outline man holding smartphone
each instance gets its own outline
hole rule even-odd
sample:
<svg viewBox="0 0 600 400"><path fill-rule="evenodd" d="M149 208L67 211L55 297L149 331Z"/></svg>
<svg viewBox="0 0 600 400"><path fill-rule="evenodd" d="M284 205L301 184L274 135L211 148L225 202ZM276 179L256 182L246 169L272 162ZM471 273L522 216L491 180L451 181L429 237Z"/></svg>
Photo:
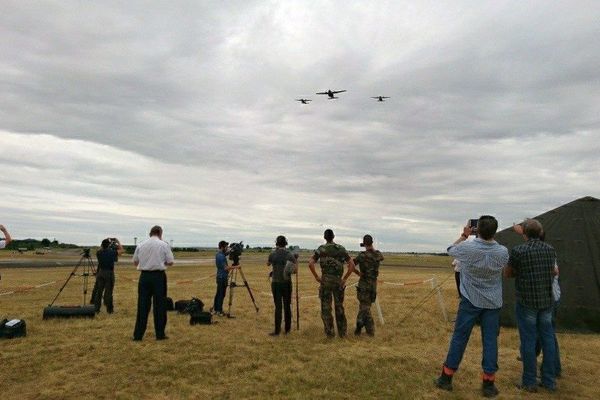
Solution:
<svg viewBox="0 0 600 400"><path fill-rule="evenodd" d="M444 390L452 391L452 379L460 364L475 322L479 319L481 324L483 347L483 358L482 363L483 371L482 394L486 397L495 397L499 392L495 385L495 374L498 368L497 362L498 354L497 339L499 330L500 312L502 305L502 278L503 270L507 264L509 257L507 248L497 243L494 238L498 225L497 221L493 216L483 215L477 221L477 237L470 241L465 241L473 232L470 222L465 226L461 235L448 249L448 254L458 260L461 266L460 294L461 298L447 357L443 365L441 375L435 381L436 386Z"/></svg>

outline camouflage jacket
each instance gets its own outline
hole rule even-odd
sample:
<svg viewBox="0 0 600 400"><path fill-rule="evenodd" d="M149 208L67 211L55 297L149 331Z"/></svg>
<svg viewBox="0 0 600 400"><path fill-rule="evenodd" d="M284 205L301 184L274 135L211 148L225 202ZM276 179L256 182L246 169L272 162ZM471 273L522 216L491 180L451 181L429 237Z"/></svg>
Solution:
<svg viewBox="0 0 600 400"><path fill-rule="evenodd" d="M350 258L347 251L343 246L333 243L327 243L320 246L314 253L313 257L316 261L320 261L321 270L323 275L331 275L339 277L343 276L343 270L344 262L348 261Z"/></svg>
<svg viewBox="0 0 600 400"><path fill-rule="evenodd" d="M369 250L360 252L358 256L354 260L355 264L359 267L361 274L360 281L371 282L376 281L378 277L379 269L380 262L384 260L384 258L380 251L376 250Z"/></svg>

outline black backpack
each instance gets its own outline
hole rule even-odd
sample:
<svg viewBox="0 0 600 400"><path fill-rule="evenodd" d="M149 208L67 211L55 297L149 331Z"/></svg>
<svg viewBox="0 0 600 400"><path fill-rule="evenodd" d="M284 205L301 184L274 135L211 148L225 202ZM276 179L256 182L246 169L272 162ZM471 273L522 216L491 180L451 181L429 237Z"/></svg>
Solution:
<svg viewBox="0 0 600 400"><path fill-rule="evenodd" d="M204 303L199 299L194 297L189 301L185 309L185 312L188 313L193 316L202 312L203 312Z"/></svg>

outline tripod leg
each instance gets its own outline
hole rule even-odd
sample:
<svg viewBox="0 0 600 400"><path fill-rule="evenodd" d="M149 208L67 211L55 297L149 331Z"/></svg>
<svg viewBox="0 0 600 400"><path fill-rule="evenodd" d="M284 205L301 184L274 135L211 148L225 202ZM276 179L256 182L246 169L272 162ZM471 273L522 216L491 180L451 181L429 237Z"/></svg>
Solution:
<svg viewBox="0 0 600 400"><path fill-rule="evenodd" d="M63 285L59 290L59 291L55 297L52 301L49 306L51 307L57 299L70 280L75 274L77 270L80 266L82 264L83 258L84 257L82 257L72 271Z"/></svg>
<svg viewBox="0 0 600 400"><path fill-rule="evenodd" d="M240 274L242 277L244 284L246 287L248 291L255 308L257 313L259 311L259 307L257 305L254 297L250 287L240 266L239 270Z"/></svg>

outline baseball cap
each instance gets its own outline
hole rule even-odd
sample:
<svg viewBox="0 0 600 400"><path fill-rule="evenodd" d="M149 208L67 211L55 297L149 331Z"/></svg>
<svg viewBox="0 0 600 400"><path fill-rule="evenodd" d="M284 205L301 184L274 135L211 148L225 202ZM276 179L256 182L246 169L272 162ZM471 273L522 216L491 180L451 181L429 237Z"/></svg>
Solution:
<svg viewBox="0 0 600 400"><path fill-rule="evenodd" d="M371 235L366 235L363 237L363 241L360 244L361 247L364 247L368 245L372 245L373 243L373 239Z"/></svg>

